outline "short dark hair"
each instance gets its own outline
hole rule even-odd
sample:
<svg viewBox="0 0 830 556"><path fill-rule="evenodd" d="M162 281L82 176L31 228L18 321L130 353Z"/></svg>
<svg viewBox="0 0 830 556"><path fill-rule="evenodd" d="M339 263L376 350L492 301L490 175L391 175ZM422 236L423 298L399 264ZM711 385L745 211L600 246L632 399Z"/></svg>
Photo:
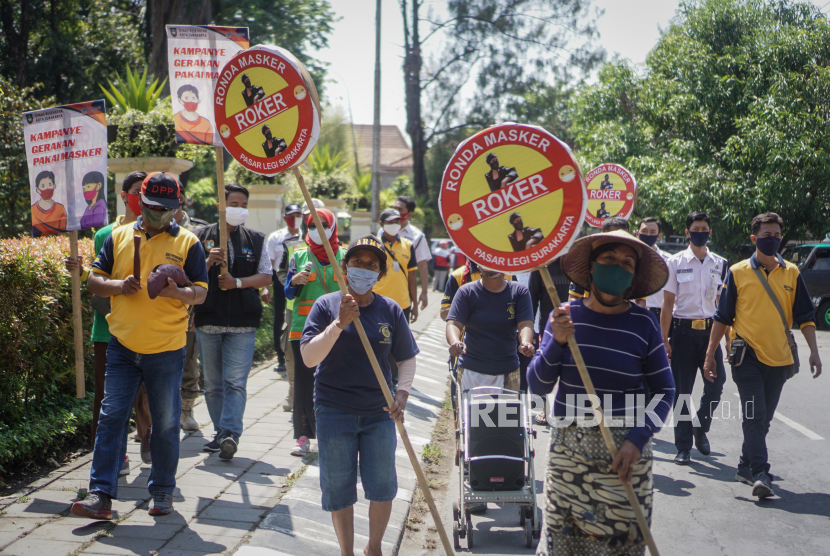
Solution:
<svg viewBox="0 0 830 556"><path fill-rule="evenodd" d="M195 86L188 84L180 86L177 92L177 98L182 98L183 93L188 91L194 93L198 99L199 98L199 94L198 90Z"/></svg>
<svg viewBox="0 0 830 556"><path fill-rule="evenodd" d="M782 218L778 214L771 212L760 214L754 217L751 223L751 234L756 236L763 224L778 224L782 232L783 231L784 223Z"/></svg>
<svg viewBox="0 0 830 556"><path fill-rule="evenodd" d="M127 175L122 184L122 192L128 192L136 181L143 182L147 175L145 171L136 171Z"/></svg>
<svg viewBox="0 0 830 556"><path fill-rule="evenodd" d="M55 176L53 172L49 171L41 171L36 177L35 184L36 182L36 189L37 189L41 180L48 178L55 184Z"/></svg>
<svg viewBox="0 0 830 556"><path fill-rule="evenodd" d="M602 232L605 233L618 230L629 231L629 221L621 217L616 216L614 217L610 217L605 220L602 227Z"/></svg>
<svg viewBox="0 0 830 556"><path fill-rule="evenodd" d="M82 186L91 183L99 183L106 186L106 181L103 176L101 172L95 171L86 173L82 180Z"/></svg>
<svg viewBox="0 0 830 556"><path fill-rule="evenodd" d="M245 195L246 199L250 198L249 197L249 191L244 187L235 183L226 183L225 186L225 199L227 199L232 192L241 193Z"/></svg>
<svg viewBox="0 0 830 556"><path fill-rule="evenodd" d="M347 251L342 260L342 265L345 269L348 265L348 261L357 253L363 250L375 253L372 249L360 249L356 248L356 249ZM378 280L382 279L387 273L388 269L387 261L387 257L378 257L380 270Z"/></svg>
<svg viewBox="0 0 830 556"><path fill-rule="evenodd" d="M641 220L638 225L638 229L645 223L654 223L657 225L659 234L662 230L662 227L660 221L655 217L646 217Z"/></svg>
<svg viewBox="0 0 830 556"><path fill-rule="evenodd" d="M699 221L705 221L707 225L711 227L710 218L707 213L700 211L692 211L688 216L686 220L686 230L690 229L694 222Z"/></svg>
<svg viewBox="0 0 830 556"><path fill-rule="evenodd" d="M407 212L414 212L417 206L416 202L410 197L405 195L397 197L397 200L405 204L407 208Z"/></svg>

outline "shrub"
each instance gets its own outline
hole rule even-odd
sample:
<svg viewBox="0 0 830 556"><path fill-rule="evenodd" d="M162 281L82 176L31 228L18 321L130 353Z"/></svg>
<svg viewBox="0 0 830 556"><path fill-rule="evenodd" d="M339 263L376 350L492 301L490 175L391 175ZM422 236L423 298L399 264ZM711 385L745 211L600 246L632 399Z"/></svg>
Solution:
<svg viewBox="0 0 830 556"><path fill-rule="evenodd" d="M61 442L63 436L71 433L90 420L91 393L83 400L75 399L74 356L74 339L72 326L71 277L64 269L63 259L69 252L69 238L63 235L35 239L26 237L0 241L0 289L3 293L4 302L0 304L0 444L0 467L40 454L43 449ZM82 287L84 336L88 341L93 315L86 289ZM86 350L85 363L88 393L92 390L92 350ZM79 253L87 259L92 259L93 240L80 240Z"/></svg>

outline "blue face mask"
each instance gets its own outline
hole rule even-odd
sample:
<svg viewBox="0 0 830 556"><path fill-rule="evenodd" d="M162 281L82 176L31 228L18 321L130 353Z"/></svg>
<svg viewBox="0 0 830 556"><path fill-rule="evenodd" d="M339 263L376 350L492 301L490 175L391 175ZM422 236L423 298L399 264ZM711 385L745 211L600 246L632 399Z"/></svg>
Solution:
<svg viewBox="0 0 830 556"><path fill-rule="evenodd" d="M365 294L371 290L378 280L379 274L378 272L357 267L349 267L347 274L347 282L354 292L361 295Z"/></svg>
<svg viewBox="0 0 830 556"><path fill-rule="evenodd" d="M782 239L771 236L768 237L762 237L756 238L756 248L763 254L769 256L773 256L777 253Z"/></svg>
<svg viewBox="0 0 830 556"><path fill-rule="evenodd" d="M694 246L698 247L702 247L706 245L708 241L710 233L709 231L703 232L696 232L690 231L690 241Z"/></svg>

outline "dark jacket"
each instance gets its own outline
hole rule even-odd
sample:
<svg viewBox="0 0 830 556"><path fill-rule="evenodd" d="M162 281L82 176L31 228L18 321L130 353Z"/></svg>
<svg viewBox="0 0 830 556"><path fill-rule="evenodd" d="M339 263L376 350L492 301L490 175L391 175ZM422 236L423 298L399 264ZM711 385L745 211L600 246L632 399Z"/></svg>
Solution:
<svg viewBox="0 0 830 556"><path fill-rule="evenodd" d="M523 250L527 248L527 243L532 239L536 239L540 240L544 237L540 228L531 228L526 226L522 229L523 239L518 241L516 231L508 235L508 238L514 251L515 252Z"/></svg>
<svg viewBox="0 0 830 556"><path fill-rule="evenodd" d="M259 327L262 311L262 306L258 290L254 288L220 290L218 281L221 265L215 265L208 269L208 292L204 303L195 307L195 326L252 327ZM257 274L258 265L264 246L265 236L260 232L239 225L228 237L233 246L234 256L233 263L229 267L229 273L235 278L244 278ZM220 246L218 224L213 224L194 231L208 254L207 241L213 247Z"/></svg>
<svg viewBox="0 0 830 556"><path fill-rule="evenodd" d="M506 177L511 177L514 181L518 178L518 174L515 168L502 166L498 168L498 177L495 181L492 177L492 168L485 175L489 187L491 191L496 191L502 187L502 180Z"/></svg>

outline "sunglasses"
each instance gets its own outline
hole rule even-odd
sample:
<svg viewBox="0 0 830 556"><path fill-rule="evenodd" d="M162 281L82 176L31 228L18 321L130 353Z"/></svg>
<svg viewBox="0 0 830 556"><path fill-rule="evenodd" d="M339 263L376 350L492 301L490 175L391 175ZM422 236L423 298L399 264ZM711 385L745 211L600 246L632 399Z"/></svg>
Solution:
<svg viewBox="0 0 830 556"><path fill-rule="evenodd" d="M147 205L142 200L142 208L145 208L149 210L160 212L164 212L172 210L162 206Z"/></svg>

